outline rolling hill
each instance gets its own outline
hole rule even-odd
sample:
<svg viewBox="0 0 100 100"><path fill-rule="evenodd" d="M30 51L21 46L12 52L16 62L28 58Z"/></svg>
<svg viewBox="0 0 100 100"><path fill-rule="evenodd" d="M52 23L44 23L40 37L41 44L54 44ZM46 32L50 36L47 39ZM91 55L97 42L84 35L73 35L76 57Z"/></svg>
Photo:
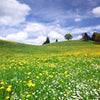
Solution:
<svg viewBox="0 0 100 100"><path fill-rule="evenodd" d="M63 99L66 100L77 100L75 99L82 100L86 100L95 99L99 100L100 96L100 44L95 43L97 42L87 41L76 40L70 41L66 41L48 44L41 46L29 45L15 42L0 40L0 100L7 100L5 99L11 100L15 100L13 99L20 100L18 99L24 100L28 99L29 100L59 100Z"/></svg>

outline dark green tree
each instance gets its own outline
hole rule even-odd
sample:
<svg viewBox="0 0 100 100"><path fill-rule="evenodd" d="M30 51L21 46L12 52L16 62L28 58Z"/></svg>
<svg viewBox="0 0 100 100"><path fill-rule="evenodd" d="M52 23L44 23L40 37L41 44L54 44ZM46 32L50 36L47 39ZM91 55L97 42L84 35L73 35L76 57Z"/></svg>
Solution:
<svg viewBox="0 0 100 100"><path fill-rule="evenodd" d="M90 40L90 36L86 33L83 33L82 35L82 39L86 41Z"/></svg>
<svg viewBox="0 0 100 100"><path fill-rule="evenodd" d="M100 33L98 33L95 37L95 41L98 42L100 42Z"/></svg>
<svg viewBox="0 0 100 100"><path fill-rule="evenodd" d="M67 34L63 37L65 37L65 39L69 40L73 38L71 34L67 33L69 34Z"/></svg>
<svg viewBox="0 0 100 100"><path fill-rule="evenodd" d="M58 39L56 39L56 42L58 42Z"/></svg>
<svg viewBox="0 0 100 100"><path fill-rule="evenodd" d="M49 37L47 37L45 43L44 41L43 45L49 43L50 43Z"/></svg>
<svg viewBox="0 0 100 100"><path fill-rule="evenodd" d="M91 38L92 41L96 41L95 40L96 35L100 34L98 32L94 32Z"/></svg>

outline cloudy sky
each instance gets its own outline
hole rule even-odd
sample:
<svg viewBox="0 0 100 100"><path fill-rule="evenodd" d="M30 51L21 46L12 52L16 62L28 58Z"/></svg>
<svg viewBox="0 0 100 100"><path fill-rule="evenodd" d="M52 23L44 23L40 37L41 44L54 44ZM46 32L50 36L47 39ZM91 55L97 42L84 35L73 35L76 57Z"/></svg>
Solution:
<svg viewBox="0 0 100 100"><path fill-rule="evenodd" d="M18 42L32 44L37 45L41 45L45 40L47 36L50 38L51 42L53 42L57 39L60 41L65 41L64 36L66 33L70 33L73 35L73 39L80 39L83 32L87 32L91 35L94 31L100 32L100 0L0 0L0 39L8 40L12 41L16 41Z"/></svg>

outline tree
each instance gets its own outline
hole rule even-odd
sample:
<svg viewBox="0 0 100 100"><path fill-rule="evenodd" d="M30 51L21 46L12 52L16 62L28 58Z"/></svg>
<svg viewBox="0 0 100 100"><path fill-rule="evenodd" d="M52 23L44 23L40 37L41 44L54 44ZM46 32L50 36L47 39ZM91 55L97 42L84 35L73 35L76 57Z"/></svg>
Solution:
<svg viewBox="0 0 100 100"><path fill-rule="evenodd" d="M49 37L47 37L45 43L44 41L43 45L49 43L50 43Z"/></svg>
<svg viewBox="0 0 100 100"><path fill-rule="evenodd" d="M68 33L67 35L66 33L65 37L64 35L65 39L70 40L68 39L72 39L72 35Z"/></svg>
<svg viewBox="0 0 100 100"><path fill-rule="evenodd" d="M86 41L90 40L90 36L86 33L83 33L82 35L82 39Z"/></svg>
<svg viewBox="0 0 100 100"><path fill-rule="evenodd" d="M95 41L95 38L97 34L100 34L98 32L94 32L91 39L93 41Z"/></svg>
<svg viewBox="0 0 100 100"><path fill-rule="evenodd" d="M56 39L56 42L58 42L58 39Z"/></svg>
<svg viewBox="0 0 100 100"><path fill-rule="evenodd" d="M100 33L98 33L95 37L95 41L98 42L100 42Z"/></svg>

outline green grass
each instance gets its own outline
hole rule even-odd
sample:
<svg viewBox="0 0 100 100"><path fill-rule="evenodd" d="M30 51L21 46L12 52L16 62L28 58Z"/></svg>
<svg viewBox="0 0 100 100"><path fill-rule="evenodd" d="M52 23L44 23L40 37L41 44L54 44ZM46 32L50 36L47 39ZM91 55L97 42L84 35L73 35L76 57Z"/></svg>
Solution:
<svg viewBox="0 0 100 100"><path fill-rule="evenodd" d="M28 45L15 42L7 41L0 40L0 100L7 100L5 99L14 100L20 100L18 99L24 100L28 99L29 100L62 100L77 100L75 99L82 100L99 100L100 98L100 45L95 42L89 41L83 41L79 40L71 41L66 41L54 43L49 44L41 46Z"/></svg>

